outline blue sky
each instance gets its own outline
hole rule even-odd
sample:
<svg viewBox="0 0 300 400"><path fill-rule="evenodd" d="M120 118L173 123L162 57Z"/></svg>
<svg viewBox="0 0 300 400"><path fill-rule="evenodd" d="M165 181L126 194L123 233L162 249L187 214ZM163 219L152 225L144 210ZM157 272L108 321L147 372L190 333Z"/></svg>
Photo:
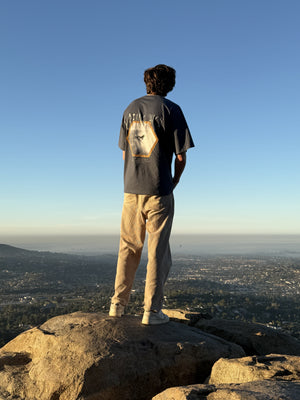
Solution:
<svg viewBox="0 0 300 400"><path fill-rule="evenodd" d="M299 137L300 129L300 28L299 24L300 4L299 0L189 0L115 1L105 2L93 0L6 1L0 2L0 114L0 180L0 234L99 234L118 233L123 196L123 161L117 145L122 113L130 101L145 94L143 70L159 63L169 64L177 70L177 87L167 96L182 107L197 147L188 151L187 167L176 191L176 214L173 233L300 233Z"/></svg>

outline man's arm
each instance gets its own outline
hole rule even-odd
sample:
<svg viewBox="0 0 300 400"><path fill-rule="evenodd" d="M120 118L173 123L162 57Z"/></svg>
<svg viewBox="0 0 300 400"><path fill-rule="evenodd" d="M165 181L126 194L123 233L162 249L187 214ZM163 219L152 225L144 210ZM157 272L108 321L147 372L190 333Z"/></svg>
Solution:
<svg viewBox="0 0 300 400"><path fill-rule="evenodd" d="M175 168L173 180L174 188L179 182L181 176L185 168L186 162L186 152L182 152L184 153L177 154L175 160Z"/></svg>

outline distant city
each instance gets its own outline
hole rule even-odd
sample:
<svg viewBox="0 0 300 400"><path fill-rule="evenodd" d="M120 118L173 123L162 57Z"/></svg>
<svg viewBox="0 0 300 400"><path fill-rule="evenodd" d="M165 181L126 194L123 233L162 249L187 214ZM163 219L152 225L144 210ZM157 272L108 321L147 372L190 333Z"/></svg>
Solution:
<svg viewBox="0 0 300 400"><path fill-rule="evenodd" d="M299 237L254 237L250 239L237 237L213 237L197 237L198 245L195 237L184 236L173 239L173 264L165 290L165 307L184 309L201 313L206 318L213 317L263 323L276 329L284 329L300 339L300 266ZM110 304L116 265L118 241L117 237L106 238L107 242L101 241L100 237L70 238L63 240L57 237L47 242L45 238L16 247L16 243L0 243L0 346L4 344L23 331L39 324L56 315L64 314L80 310L88 312L107 312ZM127 308L126 313L133 314L142 313L146 265L146 253L144 253L136 278L130 303Z"/></svg>

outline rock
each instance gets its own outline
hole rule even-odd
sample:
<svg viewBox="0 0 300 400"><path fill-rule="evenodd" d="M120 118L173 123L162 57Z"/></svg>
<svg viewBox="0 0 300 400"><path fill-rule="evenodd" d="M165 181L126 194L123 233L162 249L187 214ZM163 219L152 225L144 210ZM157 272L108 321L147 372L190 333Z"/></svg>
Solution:
<svg viewBox="0 0 300 400"><path fill-rule="evenodd" d="M285 380L289 381L300 380L300 356L278 355L268 355L266 356L253 356L235 359L220 359L214 364L209 381L210 384L233 383L239 383L266 380Z"/></svg>
<svg viewBox="0 0 300 400"><path fill-rule="evenodd" d="M300 400L300 382L293 382L259 381L247 383L239 384L209 385L195 385L183 387L176 387L168 389L152 398L152 400L284 400Z"/></svg>
<svg viewBox="0 0 300 400"><path fill-rule="evenodd" d="M79 312L53 318L41 326L23 333L4 346L0 351L0 392L4 399L33 400L127 400L148 400L154 395L171 386L191 384L201 382L209 375L212 365L221 357L242 357L246 354L239 346L182 324L174 322L157 326L142 326L140 317L126 316L119 318L112 318L105 314L87 314Z"/></svg>
<svg viewBox="0 0 300 400"><path fill-rule="evenodd" d="M294 337L281 331L270 328L261 324L256 324L233 320L214 319L208 320L200 320L194 325L198 328L204 331L223 338L224 339L239 345L244 349L247 355L262 355L274 353L277 354L300 355L300 341Z"/></svg>
<svg viewBox="0 0 300 400"><path fill-rule="evenodd" d="M180 322L186 323L190 325L194 325L201 319L212 319L211 315L207 314L208 313L191 312L179 309L163 309L162 311L167 315L168 315L170 319Z"/></svg>

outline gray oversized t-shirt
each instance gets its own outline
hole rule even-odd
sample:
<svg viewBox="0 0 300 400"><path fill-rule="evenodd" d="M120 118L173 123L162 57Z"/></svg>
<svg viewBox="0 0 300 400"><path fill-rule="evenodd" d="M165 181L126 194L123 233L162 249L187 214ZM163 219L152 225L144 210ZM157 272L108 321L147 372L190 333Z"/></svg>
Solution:
<svg viewBox="0 0 300 400"><path fill-rule="evenodd" d="M171 165L173 154L178 154L184 152L194 146L192 138L183 113L179 106L173 102L159 95L147 95L133 101L124 112L120 132L119 143L119 147L125 151L124 172L124 189L125 193L152 195L167 195L171 193L173 189Z"/></svg>

